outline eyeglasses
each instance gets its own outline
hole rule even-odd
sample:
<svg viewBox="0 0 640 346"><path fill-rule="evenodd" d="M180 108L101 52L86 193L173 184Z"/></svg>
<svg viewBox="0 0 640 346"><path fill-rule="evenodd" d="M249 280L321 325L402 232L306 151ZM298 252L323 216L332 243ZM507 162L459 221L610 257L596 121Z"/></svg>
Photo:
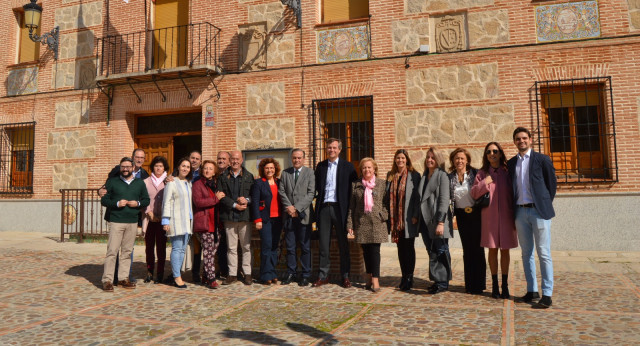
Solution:
<svg viewBox="0 0 640 346"><path fill-rule="evenodd" d="M132 166L128 166L130 165L126 166L120 166L120 169L132 169Z"/></svg>
<svg viewBox="0 0 640 346"><path fill-rule="evenodd" d="M487 155L492 154L498 154L499 152L499 150L497 149L488 149L486 152Z"/></svg>

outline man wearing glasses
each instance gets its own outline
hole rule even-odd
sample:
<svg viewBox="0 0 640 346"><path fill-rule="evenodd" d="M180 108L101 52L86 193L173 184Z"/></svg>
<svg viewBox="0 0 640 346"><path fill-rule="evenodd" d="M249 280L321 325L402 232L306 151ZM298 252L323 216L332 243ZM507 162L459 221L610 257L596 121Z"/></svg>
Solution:
<svg viewBox="0 0 640 346"><path fill-rule="evenodd" d="M113 292L114 273L118 251L120 251L118 277L126 279L117 282L122 288L133 289L137 286L128 279L131 263L130 258L135 240L140 209L149 205L150 201L146 187L142 179L136 179L133 173L134 163L131 158L125 157L120 160L119 171L119 176L108 179L105 185L106 194L101 199L102 205L110 209L109 222L109 234L103 275L102 279L104 292Z"/></svg>

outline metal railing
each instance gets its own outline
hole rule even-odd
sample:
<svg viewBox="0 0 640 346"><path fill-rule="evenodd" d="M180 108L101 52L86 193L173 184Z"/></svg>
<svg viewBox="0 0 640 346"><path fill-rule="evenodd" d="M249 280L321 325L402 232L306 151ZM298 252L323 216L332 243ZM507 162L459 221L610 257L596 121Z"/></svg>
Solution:
<svg viewBox="0 0 640 346"><path fill-rule="evenodd" d="M105 77L114 74L145 72L152 69L164 69L183 66L206 65L217 66L219 61L220 47L220 29L207 22L203 22L172 27L141 31L132 33L106 36L98 39L96 57L100 63L96 75Z"/></svg>
<svg viewBox="0 0 640 346"><path fill-rule="evenodd" d="M0 194L33 194L33 189L34 142L35 132L35 122L18 123L0 124Z"/></svg>
<svg viewBox="0 0 640 346"><path fill-rule="evenodd" d="M615 118L611 77L595 77L589 78L543 81L535 82L535 99L537 122L537 150L551 156L559 183L614 183L618 181L618 171Z"/></svg>
<svg viewBox="0 0 640 346"><path fill-rule="evenodd" d="M81 244L87 236L108 236L108 230L107 223L104 219L104 213L106 208L102 206L96 189L60 189L61 195L61 241L64 241L65 235L75 236Z"/></svg>

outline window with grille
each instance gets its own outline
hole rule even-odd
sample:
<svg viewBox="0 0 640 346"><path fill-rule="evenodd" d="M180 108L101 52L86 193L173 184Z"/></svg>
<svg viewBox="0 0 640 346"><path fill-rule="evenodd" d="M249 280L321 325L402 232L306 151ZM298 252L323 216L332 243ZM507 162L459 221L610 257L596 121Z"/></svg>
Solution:
<svg viewBox="0 0 640 346"><path fill-rule="evenodd" d="M25 122L27 123L0 124L0 194L16 194L33 193L33 174L34 152L34 138L35 122Z"/></svg>
<svg viewBox="0 0 640 346"><path fill-rule="evenodd" d="M613 101L610 77L576 79L536 82L536 103L538 107L538 124L540 131L539 150L551 156L559 183L580 183L617 182L617 157Z"/></svg>
<svg viewBox="0 0 640 346"><path fill-rule="evenodd" d="M342 140L342 150L339 158L352 162L356 168L362 158L374 156L373 135L373 96L364 97L339 98L333 99L313 100L314 124L314 165L326 158L327 138L336 138Z"/></svg>
<svg viewBox="0 0 640 346"><path fill-rule="evenodd" d="M18 59L18 63L31 62L39 60L39 53L40 43L32 41L29 36L29 29L25 25L25 15L23 11L16 11L16 17L19 23L19 30ZM40 25L35 31L34 30L33 34L38 35L40 34Z"/></svg>
<svg viewBox="0 0 640 346"><path fill-rule="evenodd" d="M369 0L322 0L322 23L339 22L355 19L368 18L369 14Z"/></svg>

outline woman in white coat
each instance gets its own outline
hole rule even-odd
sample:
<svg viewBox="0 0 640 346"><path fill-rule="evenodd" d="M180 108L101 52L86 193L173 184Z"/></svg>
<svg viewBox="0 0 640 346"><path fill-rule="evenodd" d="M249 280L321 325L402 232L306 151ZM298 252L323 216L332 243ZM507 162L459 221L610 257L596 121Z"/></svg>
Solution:
<svg viewBox="0 0 640 346"><path fill-rule="evenodd" d="M170 256L173 277L174 279L173 286L180 288L185 288L187 287L181 277L181 268L184 260L186 247L192 233L192 223L193 217L191 183L190 181L192 174L191 164L188 158L183 158L178 161L177 170L177 177L166 184L164 195L162 221L163 228L171 240L172 248Z"/></svg>

